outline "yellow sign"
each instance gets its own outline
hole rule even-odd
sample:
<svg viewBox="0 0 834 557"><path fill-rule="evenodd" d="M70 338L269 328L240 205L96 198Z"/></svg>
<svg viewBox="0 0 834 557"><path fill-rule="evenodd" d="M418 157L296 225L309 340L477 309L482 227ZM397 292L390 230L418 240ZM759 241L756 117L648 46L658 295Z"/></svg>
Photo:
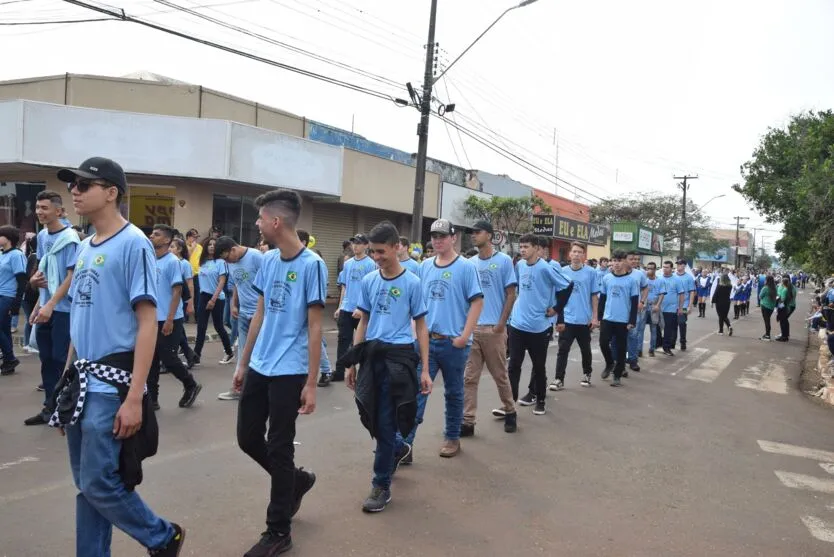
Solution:
<svg viewBox="0 0 834 557"><path fill-rule="evenodd" d="M166 224L170 226L174 225L175 188L164 188L132 186L129 195L130 213L130 221L135 225L141 228L149 228L157 224Z"/></svg>

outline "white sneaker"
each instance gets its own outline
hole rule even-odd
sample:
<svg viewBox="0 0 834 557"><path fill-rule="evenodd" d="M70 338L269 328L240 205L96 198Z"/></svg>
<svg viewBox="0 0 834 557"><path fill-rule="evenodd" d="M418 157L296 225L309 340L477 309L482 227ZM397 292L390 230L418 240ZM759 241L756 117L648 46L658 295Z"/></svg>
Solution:
<svg viewBox="0 0 834 557"><path fill-rule="evenodd" d="M551 391L560 391L564 389L564 385L562 380L558 379L556 379L550 384L549 389Z"/></svg>
<svg viewBox="0 0 834 557"><path fill-rule="evenodd" d="M216 397L220 400L240 400L240 392L238 391L231 390L220 394Z"/></svg>
<svg viewBox="0 0 834 557"><path fill-rule="evenodd" d="M219 362L219 364L226 365L231 363L235 361L235 356L232 352L232 354L228 354L223 357Z"/></svg>

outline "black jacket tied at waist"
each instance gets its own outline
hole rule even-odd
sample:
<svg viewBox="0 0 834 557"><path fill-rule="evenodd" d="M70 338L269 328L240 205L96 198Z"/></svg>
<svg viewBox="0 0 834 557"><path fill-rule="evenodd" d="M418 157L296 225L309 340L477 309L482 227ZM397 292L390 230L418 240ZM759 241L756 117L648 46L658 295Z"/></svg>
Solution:
<svg viewBox="0 0 834 557"><path fill-rule="evenodd" d="M376 435L377 373L389 373L389 392L394 409L398 429L403 436L409 434L415 425L417 410L417 396L419 392L419 384L416 370L419 358L412 344L393 344L372 340L356 345L338 360L339 364L348 367L360 364L361 368L357 376L355 390L355 399L362 423L373 439Z"/></svg>

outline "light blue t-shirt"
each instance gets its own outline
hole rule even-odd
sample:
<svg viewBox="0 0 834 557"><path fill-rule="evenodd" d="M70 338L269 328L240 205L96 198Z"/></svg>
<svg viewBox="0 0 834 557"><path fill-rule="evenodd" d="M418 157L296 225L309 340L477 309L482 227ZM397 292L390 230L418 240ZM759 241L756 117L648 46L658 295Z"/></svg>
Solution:
<svg viewBox="0 0 834 557"><path fill-rule="evenodd" d="M193 279L193 271L191 265L189 261L185 259L180 259L179 262L180 264L182 277L183 281L187 281L189 279Z"/></svg>
<svg viewBox="0 0 834 557"><path fill-rule="evenodd" d="M631 272L632 277L638 282L639 288L641 291L648 286L647 276L644 270L638 269L632 269Z"/></svg>
<svg viewBox="0 0 834 557"><path fill-rule="evenodd" d="M161 257L156 258L157 284L157 322L163 322L167 320L173 295L172 289L176 286L183 286L182 271L179 258L172 254L173 253L168 252ZM182 303L178 303L175 312L174 319L182 319L184 315Z"/></svg>
<svg viewBox="0 0 834 557"><path fill-rule="evenodd" d="M255 371L265 376L304 375L308 373L309 356L308 351L308 308L312 306L324 306L326 298L327 270L324 261L311 250L304 248L294 258L286 260L282 258L279 250L272 250L264 254L261 267L255 278L254 288L264 299L264 313L263 322L252 352L250 367Z"/></svg>
<svg viewBox="0 0 834 557"><path fill-rule="evenodd" d="M564 309L564 320L566 324L583 325L589 325L594 317L592 309L592 296L599 293L598 274L591 266L584 265L578 270L574 270L569 264L560 269L566 279L573 282L573 289L570 297Z"/></svg>
<svg viewBox="0 0 834 557"><path fill-rule="evenodd" d="M601 289L602 283L602 281L605 275L609 273L608 268L602 269L604 268L598 268L597 270L596 268L597 280L597 285L598 289Z"/></svg>
<svg viewBox="0 0 834 557"><path fill-rule="evenodd" d="M426 260L420 267L421 286L428 313L426 319L428 331L454 338L460 336L463 332L472 301L483 296L476 266L473 262L458 255L452 263L441 267L436 264L436 256ZM471 343L471 336L467 342Z"/></svg>
<svg viewBox="0 0 834 557"><path fill-rule="evenodd" d="M43 260L48 254L50 250L60 235L65 234L77 234L73 229L68 226L51 234L45 227L38 234L37 252L37 257L39 261ZM72 269L76 258L78 244L73 243L69 243L59 252L56 255L59 266L58 274L60 285L66 279L67 271ZM40 288L39 306L43 306L52 297L47 288ZM66 296L54 308L55 311L70 312L70 302Z"/></svg>
<svg viewBox="0 0 834 557"><path fill-rule="evenodd" d="M667 281L661 277L655 276L654 280L647 277L648 285L648 289L647 304L655 304L660 296L667 294Z"/></svg>
<svg viewBox="0 0 834 557"><path fill-rule="evenodd" d="M666 295L661 305L661 311L664 313L678 313L679 294L685 292L683 284L681 281L677 280L674 274L668 277L662 276L657 279L664 281L666 286Z"/></svg>
<svg viewBox="0 0 834 557"><path fill-rule="evenodd" d="M134 310L135 304L146 299L156 306L157 300L156 277L156 259L153 247L147 237L134 225L127 223L118 233L98 244L94 244L95 236L88 237L80 244L73 277L68 295L71 301L70 322L70 337L79 359L97 360L114 353L134 351L138 326ZM117 393L115 387L88 376L88 391Z"/></svg>
<svg viewBox="0 0 834 557"><path fill-rule="evenodd" d="M228 277L228 266L226 262L220 259L207 260L200 265L199 272L199 282L200 292L208 294L213 296L218 286L221 275ZM225 300L225 288L220 291L217 300Z"/></svg>
<svg viewBox="0 0 834 557"><path fill-rule="evenodd" d="M371 257L366 256L360 260L355 257L350 259L344 263L343 269L339 274L337 284L345 287L345 292L339 309L348 312L353 312L358 306L361 296L361 282L365 275L377 269L377 266Z"/></svg>
<svg viewBox="0 0 834 557"><path fill-rule="evenodd" d="M16 297L17 293L17 280L16 275L21 273L26 274L26 258L18 248L13 248L0 254L0 296L11 297Z"/></svg>
<svg viewBox="0 0 834 557"><path fill-rule="evenodd" d="M640 295L639 281L632 276L633 272L623 275L615 275L613 272L606 275L603 280L601 292L606 298L603 319L607 321L621 323L629 323L631 310L632 297Z"/></svg>
<svg viewBox="0 0 834 557"><path fill-rule="evenodd" d="M366 333L366 340L375 340L395 344L412 344L414 340L411 327L411 320L425 317L427 310L420 286L420 279L414 274L403 268L402 273L395 278L387 279L383 277L381 271L374 271L364 277L361 284L361 294L358 309L369 315Z"/></svg>
<svg viewBox="0 0 834 557"><path fill-rule="evenodd" d="M401 266L405 268L414 274L419 276L420 263L414 259L410 257L404 261L400 261Z"/></svg>
<svg viewBox="0 0 834 557"><path fill-rule="evenodd" d="M694 279L692 275L685 271L682 275L675 273L673 275L683 286L685 295L684 298L684 309L689 308L690 303L691 299L691 292L695 291L696 287Z"/></svg>
<svg viewBox="0 0 834 557"><path fill-rule="evenodd" d="M569 283L563 274L543 259L539 259L532 265L521 259L516 265L516 272L518 283L518 297L513 307L511 315L512 326L516 329L527 332L540 333L548 329L550 322L546 314L548 309L556 306L556 293L568 287Z"/></svg>
<svg viewBox="0 0 834 557"><path fill-rule="evenodd" d="M484 306L478 320L478 325L499 325L500 319L507 296L506 288L517 285L512 260L509 256L501 252L495 251L491 257L486 259L476 256L471 259L476 265L480 282L484 297Z"/></svg>
<svg viewBox="0 0 834 557"><path fill-rule="evenodd" d="M237 263L228 263L230 280L230 285L236 287L240 314L251 319L256 311L258 301L260 294L255 290L254 285L255 278L262 265L264 256L261 252L255 249L247 248L245 253Z"/></svg>

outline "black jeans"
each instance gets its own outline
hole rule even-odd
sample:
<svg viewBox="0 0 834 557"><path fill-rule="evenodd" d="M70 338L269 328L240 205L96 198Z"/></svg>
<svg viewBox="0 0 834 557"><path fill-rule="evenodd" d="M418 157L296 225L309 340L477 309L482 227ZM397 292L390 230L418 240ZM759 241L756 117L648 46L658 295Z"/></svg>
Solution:
<svg viewBox="0 0 834 557"><path fill-rule="evenodd" d="M680 334L679 339L681 348L684 349L687 343L687 325L688 315L686 310L684 310L683 313L677 316L678 329ZM674 340L672 344L674 346L678 339L677 333Z"/></svg>
<svg viewBox="0 0 834 557"><path fill-rule="evenodd" d="M299 472L294 463L294 443L298 411L301 406L300 397L308 375L292 375L269 377L262 375L250 368L246 375L238 407L237 440L241 450L261 466L271 477L270 499L266 520L268 530L277 533L289 534L291 529L291 517L295 494L295 486ZM267 433L267 420L270 428Z"/></svg>
<svg viewBox="0 0 834 557"><path fill-rule="evenodd" d="M532 363L531 382L534 388L533 393L538 401L544 401L546 397L546 359L549 342L547 330L537 333L524 331L508 326L508 339L510 355L508 370L514 400L518 400L521 371L525 351L529 353Z"/></svg>
<svg viewBox="0 0 834 557"><path fill-rule="evenodd" d="M781 333L781 337L787 340L790 336L790 326L789 319L792 314L795 310L795 306L793 307L787 307L779 310L777 314Z"/></svg>
<svg viewBox="0 0 834 557"><path fill-rule="evenodd" d="M719 332L723 332L725 323L731 329L731 323L728 317L730 306L728 302L724 304L716 304L716 311L718 316L719 324Z"/></svg>
<svg viewBox="0 0 834 557"><path fill-rule="evenodd" d="M194 350L195 354L200 358L205 340L209 317L211 317L214 328L220 337L222 343L226 354L232 354L232 349L228 333L223 324L223 317L225 304L225 300L217 299L212 310L207 310L207 304L213 295L206 293L201 293L199 309L197 312L197 335Z"/></svg>
<svg viewBox="0 0 834 557"><path fill-rule="evenodd" d="M664 326L663 341L662 345L664 350L670 350L674 347L676 340L678 324L678 316L677 312L663 312Z"/></svg>
<svg viewBox="0 0 834 557"><path fill-rule="evenodd" d="M338 332L337 357L337 361L335 369L335 374L339 377L343 377L345 372L345 367L337 362L343 355L349 351L352 345L353 341L354 332L358 326L360 320L352 318L352 312L340 311L337 322Z"/></svg>
<svg viewBox="0 0 834 557"><path fill-rule="evenodd" d="M762 306L761 309L762 315L765 325L765 335L770 337L771 333L771 318L774 311L773 309L769 309Z"/></svg>
<svg viewBox="0 0 834 557"><path fill-rule="evenodd" d="M620 379L625 368L628 336L628 324L603 320L601 324L599 341L601 351L606 363L606 366L615 365L613 372L615 379ZM616 349L616 354L612 354L611 343L612 337L615 341Z"/></svg>
<svg viewBox="0 0 834 557"><path fill-rule="evenodd" d="M578 324L566 324L563 332L559 334L558 348L556 364L556 379L564 380L565 376L569 353L574 340L576 340L581 352L583 374L592 374L591 329L587 324L580 325Z"/></svg>
<svg viewBox="0 0 834 557"><path fill-rule="evenodd" d="M178 356L180 340L185 334L182 319L175 319L173 323L173 329L170 335L162 335L162 328L165 322L158 322L158 333L155 351L147 379L148 390L152 400L158 402L160 363L187 388L193 387L196 382L191 373L187 370Z"/></svg>

